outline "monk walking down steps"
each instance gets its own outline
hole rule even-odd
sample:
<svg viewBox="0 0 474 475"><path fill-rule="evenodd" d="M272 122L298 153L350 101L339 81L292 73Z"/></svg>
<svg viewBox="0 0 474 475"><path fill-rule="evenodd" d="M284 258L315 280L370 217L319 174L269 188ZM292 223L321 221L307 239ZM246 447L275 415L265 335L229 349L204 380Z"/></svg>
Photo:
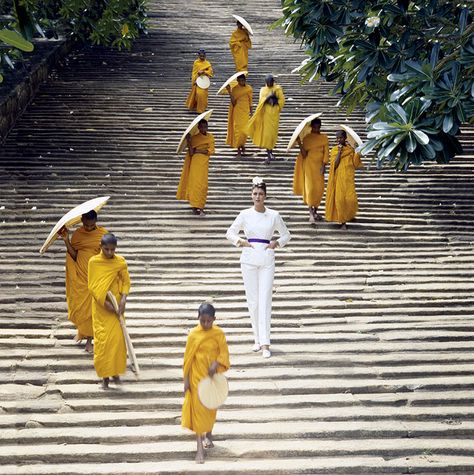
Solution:
<svg viewBox="0 0 474 475"><path fill-rule="evenodd" d="M207 109L208 99L208 88L210 83L209 78L213 76L213 71L211 63L206 58L206 54L205 50L201 49L198 52L198 58L194 61L192 71L192 86L186 102L186 105L189 110L201 113Z"/></svg>
<svg viewBox="0 0 474 475"><path fill-rule="evenodd" d="M201 119L198 124L199 133L193 136L187 135L187 154L184 162L176 196L177 200L187 200L191 206L193 214L203 217L205 214L204 208L207 200L208 188L208 181L209 159L211 155L215 153L215 145L214 136L208 132L208 123L205 119Z"/></svg>
<svg viewBox="0 0 474 475"><path fill-rule="evenodd" d="M329 160L329 144L327 135L320 132L321 122L320 118L316 118L311 121L311 132L303 138L303 142L298 136L297 141L300 151L295 163L293 183L293 194L302 196L304 203L308 206L310 223L314 223L323 219L318 213L318 208L321 202L324 192L324 183L325 167Z"/></svg>
<svg viewBox="0 0 474 475"><path fill-rule="evenodd" d="M126 345L119 318L124 314L127 298L130 288L130 280L126 260L115 253L117 245L117 239L113 234L109 233L103 236L101 240L101 253L91 258L89 262L88 278L88 287L93 299L92 304L93 327L94 333L94 364L97 374L103 381L103 388L108 390L110 377L116 383L120 383L120 375L126 372ZM117 312L107 295L108 291L112 293L119 304Z"/></svg>
<svg viewBox="0 0 474 475"><path fill-rule="evenodd" d="M235 63L236 71L244 71L248 70L248 50L252 48L252 45L249 32L245 28L238 20L237 22L237 28L232 34L230 38L229 45L233 58Z"/></svg>
<svg viewBox="0 0 474 475"><path fill-rule="evenodd" d="M273 150L277 142L278 137L280 113L285 103L285 99L282 87L276 84L273 75L268 75L265 79L265 86L260 89L259 99L259 103L253 115L249 121L246 132L256 146L260 148L265 148L267 153L267 158L264 164L269 164L271 160L276 160Z"/></svg>
<svg viewBox="0 0 474 475"><path fill-rule="evenodd" d="M68 229L64 227L60 230L59 235L64 242L67 250L66 259L66 294L68 309L68 317L78 330L75 339L78 343L86 337L85 350L90 353L93 351L92 340L93 336L92 313L92 299L88 289L88 263L90 258L100 252L100 244L102 236L107 233L106 229L97 225L97 211L91 210L81 216L82 226L75 231L70 239Z"/></svg>
<svg viewBox="0 0 474 475"><path fill-rule="evenodd" d="M197 443L196 463L204 463L204 450L214 447L212 436L212 431L216 418L216 410L207 409L201 402L198 395L198 383L208 376L212 377L217 373L226 372L230 367L228 347L224 333L218 326L214 325L215 317L215 307L208 303L202 303L198 310L199 323L189 334L186 345L183 368L184 386L184 392L185 396L182 408L182 415L181 426L196 433Z"/></svg>
<svg viewBox="0 0 474 475"><path fill-rule="evenodd" d="M344 130L340 130L336 134L337 145L331 149L330 156L330 168L326 196L325 216L327 221L331 221L340 223L340 229L347 230L347 223L355 218L358 210L358 200L355 185L355 170L363 167L360 156L351 145L347 143L347 135Z"/></svg>
<svg viewBox="0 0 474 475"><path fill-rule="evenodd" d="M227 138L226 143L232 147L237 149L237 158L241 158L245 153L245 145L247 138L246 132L250 116L252 113L252 100L253 90L251 86L246 83L246 76L243 74L237 77L238 84L231 88L230 84L226 87L229 94L230 102L228 117Z"/></svg>

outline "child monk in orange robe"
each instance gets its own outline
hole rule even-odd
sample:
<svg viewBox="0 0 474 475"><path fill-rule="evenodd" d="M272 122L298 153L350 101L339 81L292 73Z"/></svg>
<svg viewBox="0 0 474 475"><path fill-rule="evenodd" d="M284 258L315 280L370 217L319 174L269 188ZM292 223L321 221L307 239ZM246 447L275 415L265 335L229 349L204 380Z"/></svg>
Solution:
<svg viewBox="0 0 474 475"><path fill-rule="evenodd" d="M196 433L197 439L197 446L196 463L204 463L204 448L213 448L212 431L216 418L216 410L211 410L207 408L200 402L198 394L198 385L200 381L208 376L212 376L217 372L224 372L230 368L228 347L224 333L218 326L214 325L215 317L215 309L210 303L202 303L198 310L199 323L190 333L187 340L184 358L183 370L185 398L182 409L182 427L189 429Z"/></svg>
<svg viewBox="0 0 474 475"><path fill-rule="evenodd" d="M125 340L119 318L125 311L126 301L130 288L130 279L126 260L115 253L117 245L117 239L113 234L109 233L103 236L101 242L101 253L89 259L88 278L88 287L93 299L92 307L94 338L94 365L98 376L103 379L103 388L108 389L110 376L117 384L120 380L119 375L125 373L127 352ZM117 313L107 294L110 290L119 304Z"/></svg>

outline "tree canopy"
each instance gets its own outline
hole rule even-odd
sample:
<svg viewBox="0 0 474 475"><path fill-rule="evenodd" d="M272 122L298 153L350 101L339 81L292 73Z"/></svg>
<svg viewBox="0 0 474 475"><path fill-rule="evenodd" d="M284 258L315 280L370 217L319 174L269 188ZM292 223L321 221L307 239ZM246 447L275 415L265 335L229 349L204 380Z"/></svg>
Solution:
<svg viewBox="0 0 474 475"><path fill-rule="evenodd" d="M474 121L474 27L470 2L427 0L363 0L282 0L283 16L277 24L282 26L287 34L302 41L308 56L298 69L305 80L324 79L335 83L334 93L342 95L339 104L349 112L358 107L364 108L368 125L368 140L362 150L366 153L375 152L378 166L389 163L397 169L405 170L411 165L431 161L446 163L463 150L458 139L461 124Z"/></svg>
<svg viewBox="0 0 474 475"><path fill-rule="evenodd" d="M146 30L146 0L4 0L0 5L0 82L2 82L2 72L9 68L14 68L15 62L21 61L22 52L31 52L34 46L32 40L36 37L50 38L67 37L74 38L86 43L123 48L130 48L134 39Z"/></svg>

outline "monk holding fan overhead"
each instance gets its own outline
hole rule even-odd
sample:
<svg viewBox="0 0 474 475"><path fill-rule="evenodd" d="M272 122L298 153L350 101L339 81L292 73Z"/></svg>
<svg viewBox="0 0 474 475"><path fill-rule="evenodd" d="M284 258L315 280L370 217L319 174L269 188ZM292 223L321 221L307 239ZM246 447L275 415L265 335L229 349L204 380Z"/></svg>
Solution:
<svg viewBox="0 0 474 475"><path fill-rule="evenodd" d="M204 119L200 119L198 123L198 133L194 135L188 133L186 137L187 147L187 154L184 162L176 196L177 200L187 200L190 204L194 214L201 216L205 216L204 208L207 200L208 186L208 177L209 159L211 155L215 153L215 143L213 135L208 132L208 122Z"/></svg>
<svg viewBox="0 0 474 475"><path fill-rule="evenodd" d="M198 58L193 62L192 77L192 87L187 99L186 105L190 110L194 110L198 113L202 113L207 109L208 99L208 88L210 83L209 78L213 76L213 71L211 63L206 58L206 50L200 49L198 53Z"/></svg>
<svg viewBox="0 0 474 475"><path fill-rule="evenodd" d="M250 37L251 32L240 22L248 23L243 19L235 15L234 16L237 20L237 29L232 34L229 43L230 48L236 67L236 71L248 71L248 50L252 48L252 45Z"/></svg>
<svg viewBox="0 0 474 475"><path fill-rule="evenodd" d="M226 143L232 147L237 149L237 159L245 154L245 145L247 138L246 131L252 110L252 100L253 90L251 86L246 83L246 77L244 73L237 77L238 84L233 87L227 84L227 89L231 102L229 106L227 134L227 138Z"/></svg>
<svg viewBox="0 0 474 475"><path fill-rule="evenodd" d="M294 194L302 196L304 203L308 206L310 215L309 220L311 223L324 219L318 213L318 208L321 202L324 192L324 184L325 167L329 160L329 143L327 135L320 133L321 121L318 117L311 121L311 132L306 135L303 140L298 136L297 141L300 151L295 164L294 173L293 188Z"/></svg>
<svg viewBox="0 0 474 475"><path fill-rule="evenodd" d="M66 295L68 307L68 318L77 328L76 342L86 338L86 351L92 352L93 327L92 322L92 299L88 289L88 263L90 258L100 253L100 244L102 236L107 233L106 229L97 225L97 213L93 209L81 216L82 226L75 231L70 239L68 229L64 227L59 231L59 236L64 242L67 248L66 261Z"/></svg>
<svg viewBox="0 0 474 475"><path fill-rule="evenodd" d="M347 143L347 134L345 130L340 130L336 134L337 145L331 149L330 156L330 167L326 197L326 220L340 223L343 230L347 229L346 223L354 219L358 210L358 200L355 187L355 170L363 167L359 154L355 152L354 148Z"/></svg>
<svg viewBox="0 0 474 475"><path fill-rule="evenodd" d="M117 238L112 234L108 233L101 238L101 253L90 259L88 273L88 287L93 299L92 304L94 339L94 365L98 376L103 379L103 388L108 389L110 376L116 383L120 382L119 375L125 373L127 356L126 345L119 318L124 314L127 298L130 288L130 279L126 260L115 253L117 245ZM110 290L118 303L119 308L115 309L107 294Z"/></svg>

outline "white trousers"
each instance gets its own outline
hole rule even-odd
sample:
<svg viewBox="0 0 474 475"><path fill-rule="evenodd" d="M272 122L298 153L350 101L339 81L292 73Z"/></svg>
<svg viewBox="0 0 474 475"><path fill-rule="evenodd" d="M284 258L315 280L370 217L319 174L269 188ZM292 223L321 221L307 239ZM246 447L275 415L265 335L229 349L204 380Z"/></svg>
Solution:
<svg viewBox="0 0 474 475"><path fill-rule="evenodd" d="M247 303L251 320L255 343L259 345L270 345L270 329L271 317L272 295L274 275L275 264L264 266L257 266L241 263L241 268L244 284Z"/></svg>

